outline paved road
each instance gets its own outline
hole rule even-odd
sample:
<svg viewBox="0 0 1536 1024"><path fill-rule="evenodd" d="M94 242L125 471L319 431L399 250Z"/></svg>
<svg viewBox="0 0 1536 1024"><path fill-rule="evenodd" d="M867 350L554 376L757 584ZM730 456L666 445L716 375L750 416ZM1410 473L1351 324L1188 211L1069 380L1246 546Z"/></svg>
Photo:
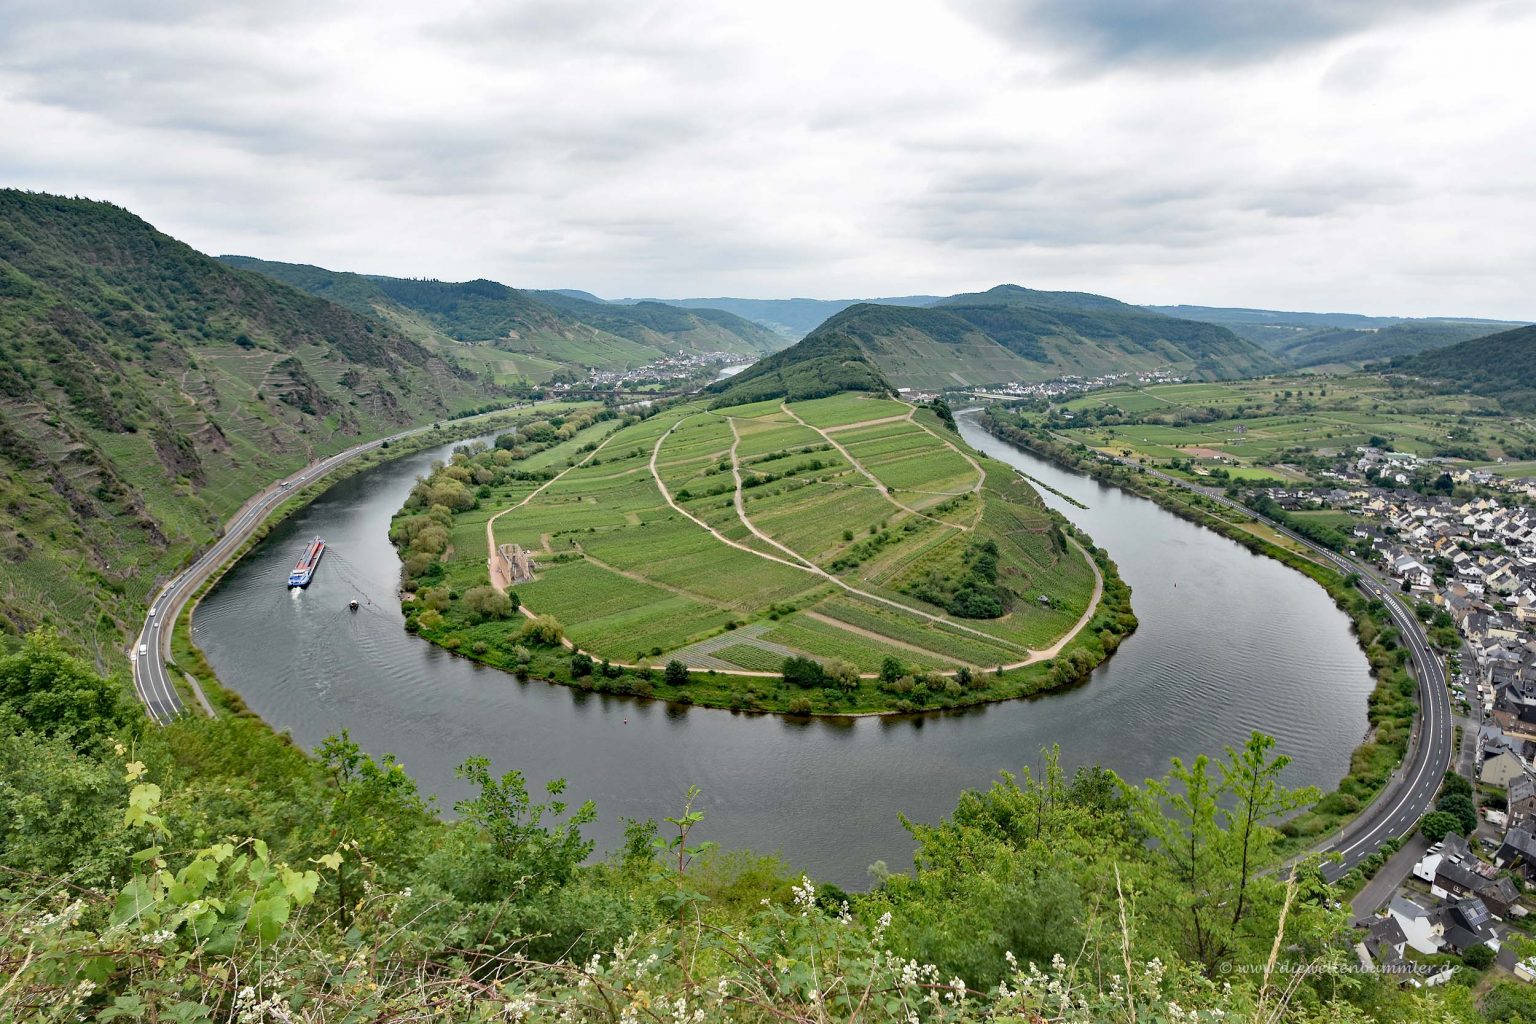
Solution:
<svg viewBox="0 0 1536 1024"><path fill-rule="evenodd" d="M1317 848L1317 852L1340 854L1341 862L1324 865L1323 876L1330 881L1336 880L1382 846L1388 839L1409 833L1432 805L1452 756L1453 721L1444 663L1433 651L1421 623L1403 601L1397 583L1379 574L1373 567L1312 543L1280 524L1228 498L1220 490L1196 485L1126 459L1116 458L1118 462L1197 493L1255 519L1314 552L1346 574L1357 574L1361 592L1384 601L1409 651L1412 671L1418 682L1419 713L1405 761L1373 803L1342 830Z"/></svg>
<svg viewBox="0 0 1536 1024"><path fill-rule="evenodd" d="M1367 926L1380 910L1386 907L1402 882L1409 877L1415 864L1426 854L1431 844L1423 835L1415 835L1403 844L1350 902L1354 924Z"/></svg>
<svg viewBox="0 0 1536 1024"><path fill-rule="evenodd" d="M225 527L218 541L200 556L193 565L169 581L155 597L132 652L134 686L150 717L160 724L167 723L186 710L174 682L174 669L169 667L170 632L188 600L251 535L278 505L307 483L326 474L341 465L388 442L392 443L429 431L432 427L420 427L354 446L311 465L271 485L247 502ZM451 422L456 425L509 410L499 410Z"/></svg>

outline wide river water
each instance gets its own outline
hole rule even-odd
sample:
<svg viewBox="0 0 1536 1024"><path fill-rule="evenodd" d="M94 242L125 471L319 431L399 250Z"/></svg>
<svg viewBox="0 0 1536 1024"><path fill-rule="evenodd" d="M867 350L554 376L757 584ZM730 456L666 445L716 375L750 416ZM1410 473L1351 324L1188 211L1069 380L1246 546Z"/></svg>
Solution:
<svg viewBox="0 0 1536 1024"><path fill-rule="evenodd" d="M1287 782L1333 788L1366 730L1365 700L1372 684L1346 618L1312 581L1149 502L1055 467L984 433L962 415L961 432L973 446L1084 502L1084 511L1046 492L1043 497L1110 551L1131 588L1141 627L1087 683L1070 691L936 717L806 721L592 695L475 666L405 633L395 593L399 562L387 538L388 523L419 475L448 449L425 452L368 470L336 485L277 528L226 575L195 613L195 637L222 679L268 722L309 748L343 728L375 755L391 751L446 808L466 793L453 770L465 757L484 753L500 770L518 768L536 785L563 776L571 798L596 800L601 818L592 834L607 848L622 834L621 817L660 819L678 810L690 783L702 787L707 836L727 847L782 852L795 867L849 887L863 887L870 863L884 859L894 871L909 869L912 844L897 815L934 821L950 812L963 788L987 786L999 771L1038 762L1042 747L1058 743L1067 766L1099 762L1134 780L1164 773L1169 757L1211 753L1264 729L1293 760ZM309 590L291 596L284 579L309 537L319 534L330 547Z"/></svg>

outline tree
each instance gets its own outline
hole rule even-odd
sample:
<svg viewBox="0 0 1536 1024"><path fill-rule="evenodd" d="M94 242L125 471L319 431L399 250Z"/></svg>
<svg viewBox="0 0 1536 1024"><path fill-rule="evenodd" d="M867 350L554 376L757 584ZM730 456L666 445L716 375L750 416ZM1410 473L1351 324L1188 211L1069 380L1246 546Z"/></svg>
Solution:
<svg viewBox="0 0 1536 1024"><path fill-rule="evenodd" d="M539 646L550 647L559 646L564 636L563 626L551 615L540 615L525 623L520 634L522 641Z"/></svg>
<svg viewBox="0 0 1536 1024"><path fill-rule="evenodd" d="M1232 919L1233 926L1240 924L1245 912L1248 885L1255 863L1262 862L1277 834L1264 823L1318 800L1320 794L1311 787L1294 791L1283 788L1277 780L1291 759L1283 754L1270 758L1276 740L1255 730L1240 752L1229 745L1225 748L1226 760L1218 766L1223 788L1236 799L1236 806L1229 812L1240 850L1238 892Z"/></svg>
<svg viewBox="0 0 1536 1024"><path fill-rule="evenodd" d="M792 656L785 659L782 666L783 679L788 684L806 688L822 687L827 678L821 665L813 659L802 656Z"/></svg>
<svg viewBox="0 0 1536 1024"><path fill-rule="evenodd" d="M523 774L515 770L493 778L489 758L471 757L456 769L456 775L479 788L479 796L455 803L455 812L482 831L501 856L514 862L519 870L540 885L563 884L573 877L578 866L592 853L595 843L583 837L580 828L596 820L596 806L590 799L579 806L565 821L552 827L545 825L545 817L556 818L566 814L569 806L558 798L565 792L565 779L555 779L546 784L545 791L552 799L547 803L532 803Z"/></svg>
<svg viewBox="0 0 1536 1024"><path fill-rule="evenodd" d="M376 761L343 731L326 739L315 754L331 782L331 796L325 811L328 846L335 849L355 842L363 859L400 865L411 863L418 851L411 838L416 828L431 820L413 779L390 753ZM346 857L338 870L337 911L342 924L349 922L353 902L361 883L358 857Z"/></svg>
<svg viewBox="0 0 1536 1024"><path fill-rule="evenodd" d="M858 688L860 681L860 674L856 665L845 660L838 659L830 662L824 667L825 677L846 692L850 692Z"/></svg>
<svg viewBox="0 0 1536 1024"><path fill-rule="evenodd" d="M1485 970L1493 964L1495 959L1494 951L1486 945L1479 944L1467 949L1462 955L1463 962L1470 968L1480 971Z"/></svg>
<svg viewBox="0 0 1536 1024"><path fill-rule="evenodd" d="M665 665L663 677L665 682L670 685L677 686L687 685L691 681L687 665L676 659L672 659Z"/></svg>
<svg viewBox="0 0 1536 1024"><path fill-rule="evenodd" d="M488 585L473 587L463 595L463 602L465 606L477 620L502 620L513 614L515 609L511 599L505 594Z"/></svg>
<svg viewBox="0 0 1536 1024"><path fill-rule="evenodd" d="M882 662L879 675L882 683L890 684L895 682L908 673L902 662L893 656L886 656Z"/></svg>
<svg viewBox="0 0 1536 1024"><path fill-rule="evenodd" d="M1419 827L1421 834L1433 842L1442 842L1447 834L1458 830L1459 822L1455 815L1440 810L1427 814L1422 820Z"/></svg>
<svg viewBox="0 0 1536 1024"><path fill-rule="evenodd" d="M582 678L592 675L595 667L593 659L583 651L575 651L572 655L570 661L571 674L575 678Z"/></svg>
<svg viewBox="0 0 1536 1024"><path fill-rule="evenodd" d="M1437 811L1452 815L1457 820L1457 829L1462 835L1469 836L1477 829L1478 818L1475 806L1471 798L1458 792L1443 797L1438 801L1436 807Z"/></svg>
<svg viewBox="0 0 1536 1024"><path fill-rule="evenodd" d="M1210 967L1226 949L1225 928L1215 920L1223 899L1222 862L1217 853L1222 836L1218 820L1219 783L1210 770L1209 758L1201 754L1187 768L1181 758L1172 758L1170 773L1161 780L1149 779L1138 809L1138 822L1154 842L1180 892L1179 909L1184 942L1193 957Z"/></svg>
<svg viewBox="0 0 1536 1024"><path fill-rule="evenodd" d="M102 677L81 661L67 653L56 633L40 631L27 635L19 651L0 658L0 720L13 714L22 728L42 735L64 737L80 750L98 739L114 735L124 738L136 733L143 716L127 702L121 683Z"/></svg>

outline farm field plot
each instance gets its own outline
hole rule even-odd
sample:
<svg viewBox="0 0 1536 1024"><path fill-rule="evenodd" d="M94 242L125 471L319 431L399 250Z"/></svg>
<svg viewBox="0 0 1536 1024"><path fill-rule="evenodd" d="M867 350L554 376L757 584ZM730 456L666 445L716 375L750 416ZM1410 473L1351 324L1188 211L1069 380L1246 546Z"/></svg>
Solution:
<svg viewBox="0 0 1536 1024"><path fill-rule="evenodd" d="M437 473L477 495L452 517L437 569L415 557L408 589L426 591L438 579L453 591L447 600L433 590L430 611L418 611L417 628L439 643L456 637L490 659L518 649L525 623L542 616L555 622L569 644L624 671L695 655L697 673L733 664L745 672L778 673L787 654L850 662L872 675L891 657L917 673L952 673L1023 664L1071 632L1094 596L1095 569L1028 485L1000 463L968 461L931 413L914 423L914 407L894 400L841 395L815 401L706 409L701 403L672 405L651 416L580 420L524 458L503 449L458 455ZM499 584L522 611L490 624L466 610L465 592L486 587L487 535L494 545L517 543L533 555L533 578L512 582L509 567ZM909 511L882 490L889 487L916 506L936 507L933 515ZM435 495L436 475L417 488ZM415 516L443 514L417 505Z"/></svg>
<svg viewBox="0 0 1536 1024"><path fill-rule="evenodd" d="M854 394L842 394L833 397L793 403L792 407L796 414L813 426L825 429L881 418L905 415L911 411L911 406L892 400L866 397Z"/></svg>
<svg viewBox="0 0 1536 1024"><path fill-rule="evenodd" d="M1302 479L1304 475L1286 467L1286 460L1383 442L1399 451L1486 463L1504 455L1511 463L1536 449L1536 423L1501 412L1493 401L1468 394L1436 394L1383 374L1354 373L1346 375L1304 375L1213 384L1169 384L1138 388L1113 388L1081 396L1060 404L1051 425L1059 434L1097 449L1159 463L1193 458L1210 469L1219 464L1234 479Z"/></svg>

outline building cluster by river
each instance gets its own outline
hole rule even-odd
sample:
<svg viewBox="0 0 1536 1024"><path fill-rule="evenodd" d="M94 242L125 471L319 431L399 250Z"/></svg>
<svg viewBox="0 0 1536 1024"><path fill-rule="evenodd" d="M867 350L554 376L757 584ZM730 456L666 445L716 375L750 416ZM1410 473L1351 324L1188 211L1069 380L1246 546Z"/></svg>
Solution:
<svg viewBox="0 0 1536 1024"><path fill-rule="evenodd" d="M989 386L958 392L964 396L981 400L1062 399L1088 392L1126 385L1144 386L1186 382L1190 377L1170 370L1129 371L1091 376L1067 375L1040 382L1014 382Z"/></svg>
<svg viewBox="0 0 1536 1024"><path fill-rule="evenodd" d="M555 398L570 392L611 391L627 392L653 390L684 390L687 385L713 380L719 375L721 368L749 362L750 358L738 353L717 351L702 353L680 353L627 370L612 371L589 368L585 377L579 380L553 383L547 391Z"/></svg>
<svg viewBox="0 0 1536 1024"><path fill-rule="evenodd" d="M1376 456L1376 449L1362 449L1361 462L1375 481L1397 484L1397 489L1354 486L1315 491L1271 490L1268 496L1289 511L1333 507L1361 517L1350 533L1355 552L1373 562L1396 583L1431 625L1454 629L1452 690L1467 717L1462 728L1475 731L1470 768L1477 785L1470 798L1475 828L1459 827L1427 850L1393 894L1384 915L1370 922L1365 945L1381 965L1402 964L1410 949L1420 954L1457 953L1485 944L1525 981L1536 981L1536 963L1519 962L1500 947L1509 922L1528 915L1522 892L1536 883L1536 510L1530 503L1531 481L1508 481L1483 470L1428 468L1436 481L1443 472L1451 484L1476 488L1480 496L1459 498L1407 489L1425 482L1425 460Z"/></svg>

